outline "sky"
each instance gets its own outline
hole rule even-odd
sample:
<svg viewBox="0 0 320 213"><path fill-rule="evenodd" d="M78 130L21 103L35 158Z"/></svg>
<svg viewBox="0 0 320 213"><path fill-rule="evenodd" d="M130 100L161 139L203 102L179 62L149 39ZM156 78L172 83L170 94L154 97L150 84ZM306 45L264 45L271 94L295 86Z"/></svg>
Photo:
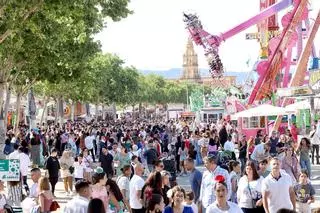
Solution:
<svg viewBox="0 0 320 213"><path fill-rule="evenodd" d="M241 1L237 0L131 0L129 7L135 13L118 22L107 21L107 27L95 37L101 41L103 52L108 52L116 54L123 59L128 66L133 66L140 70L168 70L172 68L178 68L182 67L182 56L185 50L187 41L189 35L185 27L183 20L183 12L187 12L196 13L199 17L205 30L212 34L217 35L226 31L232 28L251 17L259 13L259 0L245 0ZM222 43L219 49L219 55L227 71L251 71L253 65L259 57L259 44L257 40L245 40L245 33L256 33L258 28L254 25L243 32L238 34ZM198 54L199 64L199 68L208 68L202 47L195 46L195 49ZM320 8L320 0L311 0L311 18L315 18L317 12ZM320 32L318 32L315 43L317 47L320 47ZM286 10L279 14L279 24L282 15ZM317 53L319 53L319 48L317 48Z"/></svg>

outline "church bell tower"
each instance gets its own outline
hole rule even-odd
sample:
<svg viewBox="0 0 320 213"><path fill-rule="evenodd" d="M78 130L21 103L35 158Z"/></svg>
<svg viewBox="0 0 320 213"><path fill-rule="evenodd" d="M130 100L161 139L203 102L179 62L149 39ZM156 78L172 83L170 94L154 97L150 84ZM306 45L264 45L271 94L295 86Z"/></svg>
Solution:
<svg viewBox="0 0 320 213"><path fill-rule="evenodd" d="M186 46L186 50L183 56L183 74L181 78L181 80L186 80L194 82L200 82L201 80L200 73L199 75L198 61L198 57L196 53L195 52L193 44L191 38L189 38Z"/></svg>

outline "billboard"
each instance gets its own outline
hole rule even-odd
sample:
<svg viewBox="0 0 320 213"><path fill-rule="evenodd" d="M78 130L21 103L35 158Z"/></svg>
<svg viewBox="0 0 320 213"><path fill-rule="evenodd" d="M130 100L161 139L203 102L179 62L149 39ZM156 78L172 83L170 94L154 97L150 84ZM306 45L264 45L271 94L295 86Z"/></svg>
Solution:
<svg viewBox="0 0 320 213"><path fill-rule="evenodd" d="M8 160L7 159L5 160L0 160L0 180L5 181L19 181L20 179L20 160L16 159L12 159Z"/></svg>

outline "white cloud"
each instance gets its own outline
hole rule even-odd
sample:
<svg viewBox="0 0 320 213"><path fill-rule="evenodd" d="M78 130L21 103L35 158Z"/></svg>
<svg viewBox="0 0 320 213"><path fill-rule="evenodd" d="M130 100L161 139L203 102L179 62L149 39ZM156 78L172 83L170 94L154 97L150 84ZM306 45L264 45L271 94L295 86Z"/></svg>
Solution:
<svg viewBox="0 0 320 213"><path fill-rule="evenodd" d="M134 10L134 14L119 22L108 22L108 27L96 37L102 42L104 52L111 52L116 54L125 60L128 65L132 65L140 69L158 70L182 67L182 55L185 49L188 33L184 26L182 12L194 12L198 14L205 29L212 34L218 34L234 27L241 22L253 16L259 12L259 0L253 0L242 1L230 0L216 1L212 0L132 0L129 7ZM227 70L234 71L250 70L251 68L246 66L246 61L251 58L251 64L258 58L259 48L259 43L253 40L249 41L245 39L245 33L257 31L256 26L254 26L231 38L221 45L220 50L221 58ZM207 64L201 47L197 47L196 50L199 56L199 63L200 67L206 68ZM320 0L313 0L312 6L314 7L313 18L320 7ZM318 32L316 46L319 46L320 34Z"/></svg>

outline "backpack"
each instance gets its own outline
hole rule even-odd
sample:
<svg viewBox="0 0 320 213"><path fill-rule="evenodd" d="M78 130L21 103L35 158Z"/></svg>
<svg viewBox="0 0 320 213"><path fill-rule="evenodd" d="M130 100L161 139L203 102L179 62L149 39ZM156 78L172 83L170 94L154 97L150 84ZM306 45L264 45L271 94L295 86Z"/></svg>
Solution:
<svg viewBox="0 0 320 213"><path fill-rule="evenodd" d="M8 155L13 152L12 149L12 148L11 144L7 145L7 143L4 148L3 153L6 155Z"/></svg>

